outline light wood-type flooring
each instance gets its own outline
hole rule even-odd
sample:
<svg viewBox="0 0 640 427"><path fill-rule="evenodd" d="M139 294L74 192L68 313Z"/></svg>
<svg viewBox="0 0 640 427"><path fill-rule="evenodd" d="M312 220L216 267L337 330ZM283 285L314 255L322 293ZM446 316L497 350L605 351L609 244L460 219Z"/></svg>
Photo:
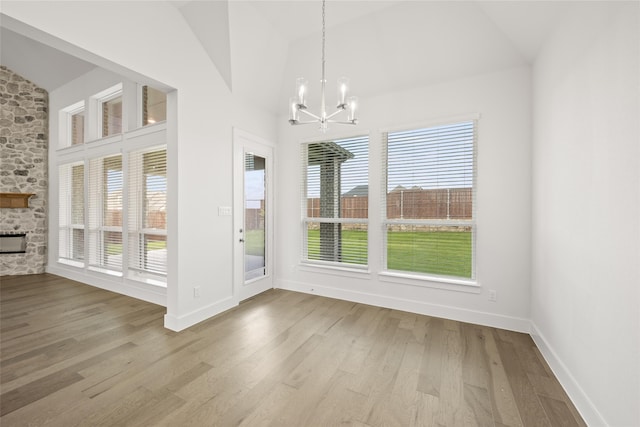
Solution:
<svg viewBox="0 0 640 427"><path fill-rule="evenodd" d="M1 278L1 376L0 403L2 427L19 426L252 426L562 426L585 425L528 335L295 292L272 290L244 302L238 307L177 334L162 327L165 308L51 275L12 276Z"/></svg>

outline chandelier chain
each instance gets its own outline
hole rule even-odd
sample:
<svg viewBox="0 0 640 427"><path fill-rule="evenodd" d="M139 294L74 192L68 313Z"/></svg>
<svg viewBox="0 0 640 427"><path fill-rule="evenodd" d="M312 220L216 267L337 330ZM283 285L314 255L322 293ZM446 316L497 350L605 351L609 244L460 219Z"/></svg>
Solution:
<svg viewBox="0 0 640 427"><path fill-rule="evenodd" d="M323 83L325 82L325 39L326 35L325 24L325 0L323 0L322 5L322 74L321 78Z"/></svg>

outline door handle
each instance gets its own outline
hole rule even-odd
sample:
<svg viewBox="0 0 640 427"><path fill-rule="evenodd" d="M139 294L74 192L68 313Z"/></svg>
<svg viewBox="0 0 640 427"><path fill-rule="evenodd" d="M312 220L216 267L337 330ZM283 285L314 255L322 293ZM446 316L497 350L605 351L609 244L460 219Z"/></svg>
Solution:
<svg viewBox="0 0 640 427"><path fill-rule="evenodd" d="M239 242L244 243L244 239L240 238L239 241Z"/></svg>

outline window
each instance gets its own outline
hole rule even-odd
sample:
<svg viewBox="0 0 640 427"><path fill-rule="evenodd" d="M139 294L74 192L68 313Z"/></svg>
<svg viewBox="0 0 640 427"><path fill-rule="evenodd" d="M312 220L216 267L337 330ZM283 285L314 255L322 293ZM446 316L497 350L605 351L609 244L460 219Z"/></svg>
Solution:
<svg viewBox="0 0 640 427"><path fill-rule="evenodd" d="M302 213L304 231L303 260L311 262L349 264L356 266L368 265L368 136L336 140L310 143L302 145L303 167L303 200Z"/></svg>
<svg viewBox="0 0 640 427"><path fill-rule="evenodd" d="M76 145L84 143L84 109L83 111L77 112L71 115L71 145Z"/></svg>
<svg viewBox="0 0 640 427"><path fill-rule="evenodd" d="M59 259L68 260L83 262L84 258L84 164L80 163L61 165L59 168Z"/></svg>
<svg viewBox="0 0 640 427"><path fill-rule="evenodd" d="M122 238L122 220L123 206L122 202L123 180L122 155L91 159L89 169L89 265L95 267L117 272L122 270L123 245Z"/></svg>
<svg viewBox="0 0 640 427"><path fill-rule="evenodd" d="M142 86L142 126L158 123L166 120L166 94L163 92L148 86Z"/></svg>
<svg viewBox="0 0 640 427"><path fill-rule="evenodd" d="M123 115L122 102L122 97L119 92L118 95L106 100L103 100L102 104L102 137L104 137L117 134L122 133L122 119Z"/></svg>
<svg viewBox="0 0 640 427"><path fill-rule="evenodd" d="M84 101L78 102L59 111L59 127L60 147L65 147L83 144L85 141L84 135L85 113L85 106Z"/></svg>
<svg viewBox="0 0 640 427"><path fill-rule="evenodd" d="M166 244L167 228L166 217L167 195L167 164L166 147L134 152L129 155L129 193L128 222L129 244L129 268L138 272L165 275L166 271L167 248Z"/></svg>
<svg viewBox="0 0 640 427"><path fill-rule="evenodd" d="M383 188L386 268L390 270L475 279L475 182L476 160L475 121L465 122L404 131L383 133L383 157L386 182Z"/></svg>

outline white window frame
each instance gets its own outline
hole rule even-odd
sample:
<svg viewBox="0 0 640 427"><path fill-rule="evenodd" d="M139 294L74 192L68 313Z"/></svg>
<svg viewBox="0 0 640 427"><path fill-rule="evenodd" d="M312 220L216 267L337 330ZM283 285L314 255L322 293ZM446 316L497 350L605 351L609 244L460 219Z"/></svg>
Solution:
<svg viewBox="0 0 640 427"><path fill-rule="evenodd" d="M301 231L302 241L301 264L304 266L310 266L325 267L346 272L352 271L357 272L368 272L370 263L368 246L370 233L369 222L369 218L332 218L308 217L307 194L308 184L307 180L308 174L308 146L315 143L326 142L331 141L332 142L349 139L363 138L367 138L367 186L369 183L370 173L369 152L371 148L371 139L369 133L359 133L355 135L334 136L330 138L315 139L301 142L300 146L302 163L301 208ZM308 223L328 223L351 224L364 224L367 228L367 264L359 264L309 259L308 254Z"/></svg>
<svg viewBox="0 0 640 427"><path fill-rule="evenodd" d="M87 233L83 233L83 259L79 260L72 257L63 256L59 249L63 244L68 252L74 253L74 242L73 234L75 230L86 230L86 209L87 205L86 200L86 166L83 160L61 164L57 167L59 175L62 168L66 168L65 172L67 175L64 179L70 187L63 189L59 187L59 195L62 196L60 192L64 191L65 200L60 202L58 224L58 261L70 265L78 267L84 267L87 260L86 253L86 247ZM82 205L84 222L83 224L77 224L73 222L73 167L83 165L83 207ZM62 182L61 174L57 182Z"/></svg>
<svg viewBox="0 0 640 427"><path fill-rule="evenodd" d="M60 110L59 111L59 148L65 148L74 146L72 143L73 128L72 130L72 117L77 114L83 114L84 118L84 125L86 128L87 122L87 117L85 105L85 101L82 100ZM86 129L83 134L83 143L86 142ZM81 143L76 145L82 145Z"/></svg>
<svg viewBox="0 0 640 427"><path fill-rule="evenodd" d="M87 261L89 269L118 276L122 276L126 261L126 247L124 229L123 230L125 221L122 217L123 226L105 226L104 209L107 200L104 191L104 162L107 158L121 156L123 178L122 179L122 207L121 209L123 217L126 210L124 199L126 188L125 163L124 156L120 153L114 153L94 158L88 160L88 194L91 195L87 201L88 211L89 234L86 238L88 239ZM104 235L108 232L117 232L121 234L121 239L123 248L121 268L105 265L102 260L105 258L105 242ZM94 172L94 162L99 161L99 173ZM91 203L91 197L95 197L95 207ZM95 241L92 241L91 236L94 232L96 236ZM95 245L94 252L92 252L90 245Z"/></svg>
<svg viewBox="0 0 640 427"><path fill-rule="evenodd" d="M155 125L166 123L166 119L145 125L143 122L144 121L144 117L143 113L144 107L143 91L145 86L152 89L165 93L166 97L167 93L150 85L146 84L137 84L136 99L136 128L145 128L151 126L157 126Z"/></svg>
<svg viewBox="0 0 640 427"><path fill-rule="evenodd" d="M423 286L426 281L455 285L477 288L478 284L476 267L477 249L477 205L476 201L477 185L477 178L478 126L479 114L473 114L460 116L384 129L380 129L379 133L382 141L381 148L382 153L381 184L381 228L383 245L382 250L382 270L379 274L382 281L398 282ZM473 155L472 218L467 220L415 219L387 219L387 212L388 142L384 134L423 129L433 127L458 124L465 122L474 122ZM401 270L388 270L387 265L388 240L387 231L389 225L461 226L468 226L472 229L471 242L472 249L471 262L471 278Z"/></svg>
<svg viewBox="0 0 640 427"><path fill-rule="evenodd" d="M93 113L90 119L93 124L92 129L93 131L92 140L108 138L121 134L105 135L102 134L103 126L103 104L118 97L122 97L122 120L121 124L122 134L126 133L126 116L127 118L124 92L122 83L119 83L94 95L91 98L93 109Z"/></svg>
<svg viewBox="0 0 640 427"><path fill-rule="evenodd" d="M134 154L140 154L139 162L144 162L144 154L163 150L167 151L167 145L163 144L158 146L148 147L128 153L128 164L126 180L127 180L128 194L129 199L127 207L128 235L127 242L129 255L139 253L140 245L144 246L144 241L147 235L160 236L167 236L167 229L147 228L142 227L144 208L144 203L145 199L141 188L144 184L144 174L143 167L133 164L134 160ZM128 274L132 279L147 281L156 281L163 284L166 283L166 272L145 268L143 258L137 260L137 266L133 257L130 255L127 261ZM132 227L131 220L132 215L135 216L135 225ZM135 244L130 244L132 236ZM132 172L135 170L137 172L135 177Z"/></svg>

